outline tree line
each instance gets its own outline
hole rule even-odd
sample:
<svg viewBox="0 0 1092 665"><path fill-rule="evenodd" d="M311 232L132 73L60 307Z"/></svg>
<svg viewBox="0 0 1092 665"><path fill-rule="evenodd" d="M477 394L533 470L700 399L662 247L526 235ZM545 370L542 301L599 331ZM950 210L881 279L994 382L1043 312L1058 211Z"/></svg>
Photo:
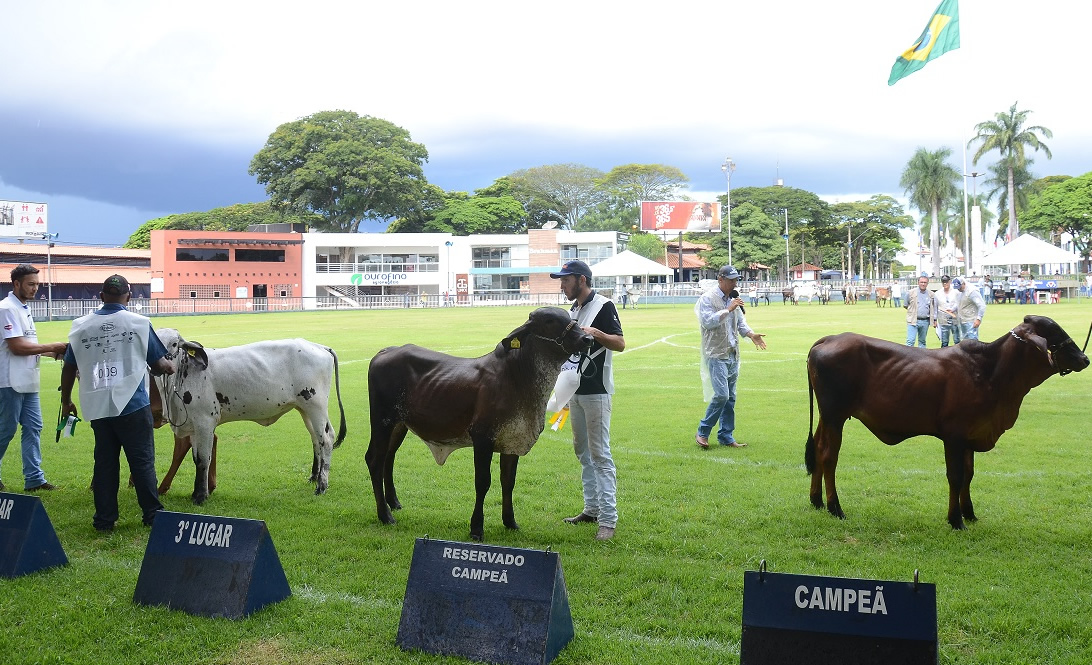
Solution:
<svg viewBox="0 0 1092 665"><path fill-rule="evenodd" d="M426 181L423 170L429 152L405 130L389 121L348 111L323 111L278 126L250 163L249 171L266 190L269 201L164 217L146 222L130 238L127 247L148 247L151 229L243 230L252 223L301 222L321 232L358 232L365 221L387 223L387 232L443 232L455 234L521 234L530 229L552 226L580 231L636 232L640 200L686 200L690 180L680 169L664 164L627 164L605 171L578 164L557 164L517 170L472 193L445 190ZM786 256L785 237L787 227L790 263L804 261L826 267L843 267L860 274L887 275L903 242L899 231L915 223L892 197L878 194L865 201L829 204L810 191L778 186L733 189L731 200L732 260L741 268L755 263L783 271ZM1050 139L1050 130L1040 126L1024 127L1029 111L1018 111L1015 104L1009 111L977 126L975 163L988 152L998 150L1002 159L991 167L979 199L998 199L1001 214L1010 216L1009 233L1015 238L1017 212L1022 214L1025 229L1048 234L1064 229L1082 238L1082 252L1087 255L1092 223L1078 213L1088 189L1062 175L1034 181L1025 148L1051 154L1039 135ZM922 233L930 234L935 272L939 272L939 238L943 232L962 243L962 198L956 183L963 175L947 163L952 150L920 148L907 163L901 182L913 206L923 213ZM712 266L728 262L727 234L692 234L685 239L711 245L704 257ZM661 240L648 234L635 233L629 248L656 259L664 254Z"/></svg>

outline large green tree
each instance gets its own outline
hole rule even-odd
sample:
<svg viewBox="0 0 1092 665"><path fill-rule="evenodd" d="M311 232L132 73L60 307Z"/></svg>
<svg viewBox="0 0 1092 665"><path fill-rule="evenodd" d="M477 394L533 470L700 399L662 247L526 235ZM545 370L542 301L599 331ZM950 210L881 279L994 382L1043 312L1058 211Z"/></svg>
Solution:
<svg viewBox="0 0 1092 665"><path fill-rule="evenodd" d="M1079 176L1049 185L1039 196L1034 198L1024 216L1025 228L1036 232L1047 238L1056 233L1062 232L1070 234L1079 253L1087 260L1092 260L1092 172Z"/></svg>
<svg viewBox="0 0 1092 665"><path fill-rule="evenodd" d="M411 215L426 183L422 167L429 157L425 146L412 141L409 132L385 120L348 111L323 111L279 126L252 160L249 171L265 189L277 210L317 213L323 219L317 230L332 232L357 232L365 220L381 221Z"/></svg>
<svg viewBox="0 0 1092 665"><path fill-rule="evenodd" d="M772 219L758 206L748 201L733 207L732 262L739 268L745 268L754 262L772 267L780 266L783 271L784 249L784 241L778 229L777 219ZM729 259L727 233L723 231L718 234L712 234L707 241L713 248L700 254L708 266L717 267L728 264Z"/></svg>
<svg viewBox="0 0 1092 665"><path fill-rule="evenodd" d="M734 249L739 234L736 230L736 209L745 204L750 204L762 211L773 232L780 240L779 260L776 265L781 265L784 257L784 240L782 235L787 214L790 239L793 246L790 250L793 256L806 255L804 248L810 249L812 253L808 260L821 266L828 247L834 247L837 240L837 230L834 226L829 204L813 193L805 190L780 186L763 187L742 187L731 191L733 242L733 259L735 253ZM724 205L726 195L719 198ZM726 228L728 223L725 215L724 224Z"/></svg>
<svg viewBox="0 0 1092 665"><path fill-rule="evenodd" d="M530 203L537 199L546 205L557 206L549 211L550 217L562 220L562 226L569 229L575 229L578 223L586 212L594 207L604 197L596 182L604 176L603 171L578 164L568 163L542 166L516 171L508 176L512 186L525 196L532 197L530 201L517 197L522 203Z"/></svg>
<svg viewBox="0 0 1092 665"><path fill-rule="evenodd" d="M240 204L213 209L206 212L195 212L175 214L150 220L141 225L129 238L124 247L139 249L150 249L150 233L154 230L197 230L220 231L245 231L250 225L280 223L302 223L310 227L322 221L318 215L309 213L301 214L287 214L273 209L269 201L256 203Z"/></svg>
<svg viewBox="0 0 1092 665"><path fill-rule="evenodd" d="M633 252L650 259L658 261L664 257L665 253L665 244L656 235L651 233L638 232L632 234L627 244L626 249Z"/></svg>
<svg viewBox="0 0 1092 665"><path fill-rule="evenodd" d="M461 236L476 234L514 234L526 231L523 208L517 200L510 196L474 196L460 199L451 198L444 207L437 211L433 218L425 227L425 232L447 232Z"/></svg>
<svg viewBox="0 0 1092 665"><path fill-rule="evenodd" d="M1037 125L1024 127L1031 110L1018 110L1015 102L1007 112L996 113L994 119L980 123L975 126L976 136L969 141L968 146L977 141L981 142L972 159L975 165L985 153L995 150L999 152L1007 175L1008 227L1008 234L1011 239L1017 238L1019 233L1017 217L1017 184L1015 180L1015 170L1027 167L1026 147L1035 151L1042 150L1049 160L1052 156L1050 150L1040 137L1052 138L1052 132L1048 128Z"/></svg>
<svg viewBox="0 0 1092 665"><path fill-rule="evenodd" d="M940 214L950 199L956 197L959 191L957 184L962 174L946 162L953 152L950 148L944 147L933 151L923 148L918 149L907 164L900 179L900 183L909 197L911 204L924 214L929 213L931 222L930 231L930 247L932 258L932 271L934 275L940 274Z"/></svg>
<svg viewBox="0 0 1092 665"><path fill-rule="evenodd" d="M831 211L839 231L839 245L844 245L850 274L866 275L866 267L871 267L871 278L879 278L882 264L890 265L896 253L904 248L900 229L913 227L914 221L894 198L886 195L874 195L865 201L841 202L831 205ZM858 263L854 267L854 254Z"/></svg>

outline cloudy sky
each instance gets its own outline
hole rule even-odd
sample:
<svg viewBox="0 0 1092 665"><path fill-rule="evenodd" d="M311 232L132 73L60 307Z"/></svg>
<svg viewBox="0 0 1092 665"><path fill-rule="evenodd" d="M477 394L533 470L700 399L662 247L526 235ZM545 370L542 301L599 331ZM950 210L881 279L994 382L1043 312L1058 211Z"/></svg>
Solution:
<svg viewBox="0 0 1092 665"><path fill-rule="evenodd" d="M1053 161L1037 155L1033 173L1079 175L1092 169L1092 124L1087 122L1090 96L1081 74L1092 5L1068 1L962 0L962 46L889 88L887 81L892 63L920 35L938 0L815 2L811 0L636 3L611 0L534 2L338 2L99 0L3 2L0 47L0 200L48 202L50 227L65 242L121 244L138 225L154 217L264 199L264 191L247 172L249 161L278 125L321 110L346 109L383 118L405 128L430 151L425 176L444 189L470 191L518 169L568 161L606 170L626 163L665 163L684 170L696 194L724 191L721 164L728 155L738 164L731 186L768 186L777 178L832 200L854 200L879 192L902 196L898 175L916 148L950 146L961 169L960 146L973 135L973 125L1014 104L1033 111L1029 122L1053 129Z"/></svg>

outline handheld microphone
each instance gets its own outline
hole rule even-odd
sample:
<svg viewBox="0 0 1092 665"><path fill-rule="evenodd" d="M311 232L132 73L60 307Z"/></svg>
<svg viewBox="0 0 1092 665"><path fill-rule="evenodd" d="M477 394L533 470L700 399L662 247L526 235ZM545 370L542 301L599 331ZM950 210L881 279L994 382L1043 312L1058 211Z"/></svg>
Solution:
<svg viewBox="0 0 1092 665"><path fill-rule="evenodd" d="M730 299L735 299L740 297L740 293L734 289L730 291L729 296ZM741 313L746 314L745 309L742 303L739 307Z"/></svg>

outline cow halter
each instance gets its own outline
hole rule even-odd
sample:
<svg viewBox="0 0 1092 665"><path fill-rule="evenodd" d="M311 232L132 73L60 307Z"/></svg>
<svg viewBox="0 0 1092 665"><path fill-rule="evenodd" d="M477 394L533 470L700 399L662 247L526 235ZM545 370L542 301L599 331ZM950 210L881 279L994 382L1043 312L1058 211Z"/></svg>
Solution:
<svg viewBox="0 0 1092 665"><path fill-rule="evenodd" d="M1053 345L1049 345L1045 351L1043 351L1046 355L1049 364L1052 369L1058 372L1060 376L1064 376L1072 372L1072 369L1059 369L1054 356L1062 347L1068 344L1073 345L1074 349L1078 349L1077 345L1070 336L1065 339ZM1015 332L1015 328L1010 330L1010 335L1021 343L1029 343L1026 339ZM1041 351L1040 347L1033 344L1032 348ZM1092 329L1089 333L1092 334Z"/></svg>
<svg viewBox="0 0 1092 665"><path fill-rule="evenodd" d="M577 323L576 319L572 319L560 334L556 338L552 338L535 333L531 333L531 335L540 339L551 342L563 347L565 337Z"/></svg>
<svg viewBox="0 0 1092 665"><path fill-rule="evenodd" d="M175 364L175 379L173 389L168 392L169 380L170 375L163 375L163 382L164 388L161 392L162 409L163 416L172 427L180 427L189 421L188 408L182 398L182 394L185 370L190 356L179 347L172 353L168 353L165 357ZM170 399L172 395L177 396L183 413L179 422L175 422L177 415L177 409L172 409Z"/></svg>

